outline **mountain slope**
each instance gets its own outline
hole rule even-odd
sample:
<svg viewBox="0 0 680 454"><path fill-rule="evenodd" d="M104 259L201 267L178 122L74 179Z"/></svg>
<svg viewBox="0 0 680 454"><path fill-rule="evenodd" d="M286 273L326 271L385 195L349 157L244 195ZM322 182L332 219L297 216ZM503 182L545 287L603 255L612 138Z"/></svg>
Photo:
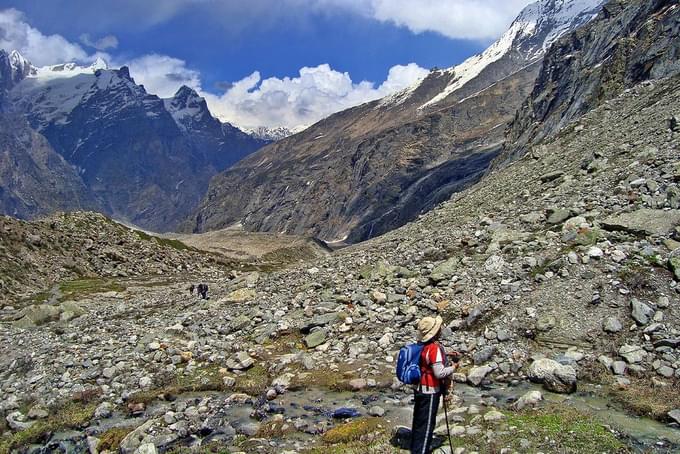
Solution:
<svg viewBox="0 0 680 454"><path fill-rule="evenodd" d="M506 150L498 163L508 162L526 152L532 143L554 135L565 126L593 108L616 96L624 90L645 80L669 76L680 72L680 20L680 6L677 1L667 0L637 1L612 1L606 4L599 18L576 32L569 35L555 45L546 59L531 95L518 112L509 130Z"/></svg>
<svg viewBox="0 0 680 454"><path fill-rule="evenodd" d="M413 87L386 98L337 113L301 132L262 149L213 179L208 194L197 211L184 225L185 230L199 232L241 223L247 230L311 234L328 241L356 242L395 228L434 206L455 192L477 181L500 151L505 127L532 88L544 50L557 36L590 20L599 8L599 0L543 0L526 8L503 37L482 54L448 70L435 70Z"/></svg>
<svg viewBox="0 0 680 454"><path fill-rule="evenodd" d="M0 212L19 218L32 218L45 215L55 211L96 210L101 208L74 168L67 163L59 154L55 152L43 136L32 130L24 118L0 113Z"/></svg>
<svg viewBox="0 0 680 454"><path fill-rule="evenodd" d="M76 168L86 185L99 201L105 213L152 230L170 230L194 208L205 192L211 177L264 144L228 124L223 124L211 116L204 101L191 89L182 87L172 99L164 100L150 94L133 80L127 68L109 69L101 59L88 67L81 67L71 63L39 68L32 67L14 51L7 59L0 56L0 65L9 64L0 73L13 76L3 78L5 90L5 110L26 116L32 127L46 137L54 149Z"/></svg>

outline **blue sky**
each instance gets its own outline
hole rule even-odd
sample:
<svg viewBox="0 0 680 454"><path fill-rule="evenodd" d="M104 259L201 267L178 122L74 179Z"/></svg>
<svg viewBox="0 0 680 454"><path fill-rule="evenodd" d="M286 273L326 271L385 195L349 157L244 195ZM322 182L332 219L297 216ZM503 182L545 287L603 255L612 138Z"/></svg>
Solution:
<svg viewBox="0 0 680 454"><path fill-rule="evenodd" d="M103 56L112 66L129 65L133 76L151 92L166 97L184 83L197 89L208 101L212 111L222 119L246 127L262 125L296 127L311 123L335 111L388 94L411 84L433 67L449 67L482 50L502 33L528 0L481 1L469 0L248 0L49 0L0 0L0 43L4 47L15 46L38 66L74 60L86 63L97 55Z"/></svg>

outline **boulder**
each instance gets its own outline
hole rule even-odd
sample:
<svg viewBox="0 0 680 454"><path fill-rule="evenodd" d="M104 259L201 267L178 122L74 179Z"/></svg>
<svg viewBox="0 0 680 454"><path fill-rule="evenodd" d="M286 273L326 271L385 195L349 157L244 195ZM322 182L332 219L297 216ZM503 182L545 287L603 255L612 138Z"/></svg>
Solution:
<svg viewBox="0 0 680 454"><path fill-rule="evenodd" d="M676 226L680 225L680 210L639 209L635 211L612 216L608 217L601 223L604 229L611 231L624 231L630 233L642 235L657 235L664 236L670 234Z"/></svg>
<svg viewBox="0 0 680 454"><path fill-rule="evenodd" d="M468 374L467 379L469 383L475 386L479 386L483 380L493 369L489 365L478 367L472 367Z"/></svg>
<svg viewBox="0 0 680 454"><path fill-rule="evenodd" d="M250 368L254 364L254 360L249 356L247 352L242 352L237 353L229 358L226 362L226 367L231 370L244 370Z"/></svg>
<svg viewBox="0 0 680 454"><path fill-rule="evenodd" d="M45 304L39 305L32 305L25 308L20 312L20 319L13 323L16 327L23 328L27 328L41 325L51 321L55 321L59 319L61 311L59 307Z"/></svg>
<svg viewBox="0 0 680 454"><path fill-rule="evenodd" d="M654 310L644 303L643 303L636 299L632 299L630 304L631 308L631 315L638 325L646 325L654 315Z"/></svg>
<svg viewBox="0 0 680 454"><path fill-rule="evenodd" d="M430 275L430 279L436 283L452 277L455 273L460 261L458 258L450 258L437 266L433 269Z"/></svg>
<svg viewBox="0 0 680 454"><path fill-rule="evenodd" d="M307 348L314 348L322 344L326 341L327 333L324 329L319 329L309 334L304 338L304 342Z"/></svg>
<svg viewBox="0 0 680 454"><path fill-rule="evenodd" d="M547 210L547 218L546 222L549 224L561 224L572 216L570 210L557 208L552 208Z"/></svg>
<svg viewBox="0 0 680 454"><path fill-rule="evenodd" d="M627 363L631 364L635 364L639 363L643 361L647 355L646 351L642 347L634 345L629 345L627 344L620 347L618 351L618 354L625 359Z"/></svg>
<svg viewBox="0 0 680 454"><path fill-rule="evenodd" d="M559 393L571 393L576 391L577 381L576 371L572 366L559 364L557 361L545 358L534 361L531 365L528 372L529 379L535 382L542 383L545 388L551 391Z"/></svg>

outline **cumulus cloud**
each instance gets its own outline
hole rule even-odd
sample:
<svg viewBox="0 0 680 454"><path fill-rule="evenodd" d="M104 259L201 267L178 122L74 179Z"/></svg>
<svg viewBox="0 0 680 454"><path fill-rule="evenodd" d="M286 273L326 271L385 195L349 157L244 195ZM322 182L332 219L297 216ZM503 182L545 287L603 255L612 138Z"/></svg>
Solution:
<svg viewBox="0 0 680 454"><path fill-rule="evenodd" d="M130 60L126 64L130 70L131 75L137 83L143 84L147 92L155 94L161 97L169 97L173 95L181 85L186 85L197 90L201 89L200 73L187 67L186 63L182 60L165 55L151 54Z"/></svg>
<svg viewBox="0 0 680 454"><path fill-rule="evenodd" d="M0 10L0 48L7 50L18 50L35 64L40 66L62 62L75 61L89 61L96 57L90 55L78 45L70 42L59 35L45 35L27 23L23 14L15 9Z"/></svg>
<svg viewBox="0 0 680 454"><path fill-rule="evenodd" d="M256 71L243 79L236 82L222 95L203 93L213 113L220 118L246 128L253 128L259 126L284 126L291 128L309 125L331 114L390 94L405 88L427 75L427 70L413 63L406 65L398 65L391 68L385 81L378 86L370 81L354 82L348 73L334 70L327 63L314 67L303 67L297 76L280 78L272 77L263 80L260 73Z"/></svg>
<svg viewBox="0 0 680 454"><path fill-rule="evenodd" d="M382 22L386 22L405 27L414 33L435 32L453 39L487 40L495 38L503 33L522 8L534 1L532 0L366 0L312 0L317 9L342 8Z"/></svg>
<svg viewBox="0 0 680 454"><path fill-rule="evenodd" d="M116 36L112 35L107 35L97 40L93 40L88 33L84 33L79 38L82 43L89 47L99 50L114 49L118 47L118 40Z"/></svg>

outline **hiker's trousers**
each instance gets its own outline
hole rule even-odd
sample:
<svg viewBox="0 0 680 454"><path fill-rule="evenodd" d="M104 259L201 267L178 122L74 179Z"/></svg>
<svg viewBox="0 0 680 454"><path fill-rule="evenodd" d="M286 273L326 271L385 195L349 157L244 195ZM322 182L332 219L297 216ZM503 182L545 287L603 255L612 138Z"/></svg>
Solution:
<svg viewBox="0 0 680 454"><path fill-rule="evenodd" d="M429 454L431 451L432 442L436 421L436 416L441 397L441 393L429 394L425 394L415 390L415 401L413 414L411 448L411 454Z"/></svg>

